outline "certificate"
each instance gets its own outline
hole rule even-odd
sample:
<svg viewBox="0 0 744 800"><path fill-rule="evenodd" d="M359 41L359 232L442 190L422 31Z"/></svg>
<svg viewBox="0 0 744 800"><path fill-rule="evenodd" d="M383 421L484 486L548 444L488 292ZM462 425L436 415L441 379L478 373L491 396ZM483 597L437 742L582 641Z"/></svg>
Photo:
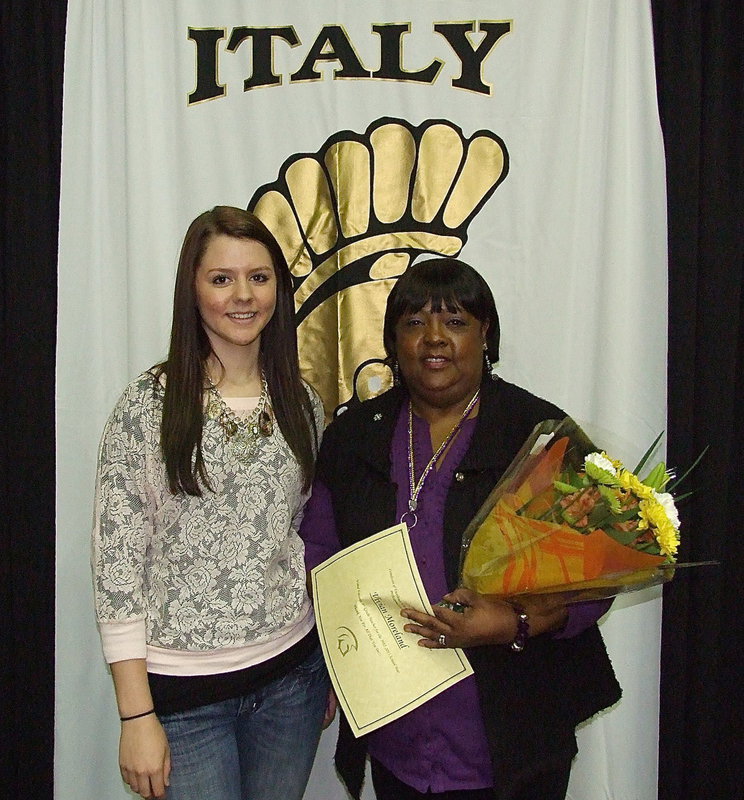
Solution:
<svg viewBox="0 0 744 800"><path fill-rule="evenodd" d="M374 535L341 551L312 570L313 597L320 641L333 685L355 737L368 733L404 715L472 673L472 669L461 649L431 649L418 646L419 635L404 632L403 625L408 621L400 616L400 609L406 607L433 613L414 559L406 525L402 523Z"/></svg>

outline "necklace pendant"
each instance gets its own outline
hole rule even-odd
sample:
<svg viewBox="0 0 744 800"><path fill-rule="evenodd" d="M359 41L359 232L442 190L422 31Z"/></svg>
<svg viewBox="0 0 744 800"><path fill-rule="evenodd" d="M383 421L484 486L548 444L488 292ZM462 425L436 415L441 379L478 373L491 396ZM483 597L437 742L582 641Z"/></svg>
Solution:
<svg viewBox="0 0 744 800"><path fill-rule="evenodd" d="M264 437L270 437L273 431L273 426L271 417L267 411L264 408L259 415L258 426L260 434Z"/></svg>
<svg viewBox="0 0 744 800"><path fill-rule="evenodd" d="M417 522L417 515L412 511L407 511L401 516L400 523L406 525L409 531L416 526Z"/></svg>
<svg viewBox="0 0 744 800"><path fill-rule="evenodd" d="M417 501L415 498L411 498L408 503L408 508L410 512L415 512L417 509Z"/></svg>
<svg viewBox="0 0 744 800"><path fill-rule="evenodd" d="M207 414L210 419L215 420L219 418L222 412L220 405L216 400L213 399L209 401L207 409Z"/></svg>
<svg viewBox="0 0 744 800"><path fill-rule="evenodd" d="M206 416L216 421L224 431L227 447L232 456L240 463L246 466L250 466L258 448L259 436L268 437L273 433L273 423L269 409L268 390L265 378L262 372L262 388L257 405L249 416L238 415L225 401L210 379L208 388L209 396L206 407Z"/></svg>

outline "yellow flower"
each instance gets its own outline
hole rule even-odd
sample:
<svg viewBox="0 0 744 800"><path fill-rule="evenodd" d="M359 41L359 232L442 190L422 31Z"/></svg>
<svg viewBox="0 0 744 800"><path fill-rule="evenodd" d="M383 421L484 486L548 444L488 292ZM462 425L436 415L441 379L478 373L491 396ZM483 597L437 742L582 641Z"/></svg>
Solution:
<svg viewBox="0 0 744 800"><path fill-rule="evenodd" d="M679 532L670 519L664 506L654 498L642 499L639 505L639 514L640 518L639 529L650 528L659 546L661 554L673 561L679 545Z"/></svg>
<svg viewBox="0 0 744 800"><path fill-rule="evenodd" d="M653 494L654 490L650 487L642 483L631 471L625 469L620 471L618 478L619 485L623 488L632 491L638 498L649 500L653 499Z"/></svg>

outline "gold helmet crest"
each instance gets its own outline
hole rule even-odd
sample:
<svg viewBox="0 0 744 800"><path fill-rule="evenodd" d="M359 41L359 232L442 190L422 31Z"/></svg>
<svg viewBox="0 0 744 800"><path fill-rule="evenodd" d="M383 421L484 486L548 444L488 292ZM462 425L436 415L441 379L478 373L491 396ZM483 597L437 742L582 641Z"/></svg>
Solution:
<svg viewBox="0 0 744 800"><path fill-rule="evenodd" d="M480 130L467 139L459 127L445 120L428 120L417 127L402 119L382 118L372 123L362 135L347 130L332 135L316 153L292 155L281 167L277 180L258 189L247 206L272 230L282 248L294 277L301 372L320 393L328 416L339 409L388 389L393 377L384 363L382 324L387 296L394 282L417 256L426 253L456 257L467 240L467 227L508 173L508 155L502 140L490 131Z"/></svg>

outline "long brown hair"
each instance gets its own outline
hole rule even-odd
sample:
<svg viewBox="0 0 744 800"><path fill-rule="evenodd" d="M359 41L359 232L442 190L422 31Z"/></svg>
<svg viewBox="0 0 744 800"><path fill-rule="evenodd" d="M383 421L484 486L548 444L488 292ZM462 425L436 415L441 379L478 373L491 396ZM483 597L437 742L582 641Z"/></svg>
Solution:
<svg viewBox="0 0 744 800"><path fill-rule="evenodd" d="M170 346L167 360L154 368L154 375L166 375L161 426L161 447L171 492L201 496L203 487L210 488L202 453L203 395L207 381L206 362L212 350L198 311L195 284L195 274L212 237L219 235L255 240L266 247L271 256L277 280L276 310L261 334L259 356L277 422L302 470L304 491L311 483L318 435L312 405L300 377L291 275L279 244L265 225L249 211L229 206L218 206L199 215L188 228L181 248L175 285Z"/></svg>

